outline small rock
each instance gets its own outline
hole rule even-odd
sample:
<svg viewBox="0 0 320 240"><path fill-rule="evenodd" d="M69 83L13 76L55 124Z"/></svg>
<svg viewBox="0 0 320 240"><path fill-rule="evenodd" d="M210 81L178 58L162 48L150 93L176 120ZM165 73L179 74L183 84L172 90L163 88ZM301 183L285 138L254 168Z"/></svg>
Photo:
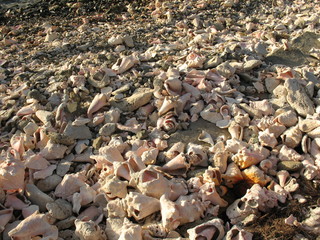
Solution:
<svg viewBox="0 0 320 240"><path fill-rule="evenodd" d="M114 123L107 123L99 130L99 134L102 136L109 136L115 132L116 130L116 124Z"/></svg>
<svg viewBox="0 0 320 240"><path fill-rule="evenodd" d="M268 54L267 47L267 45L265 43L259 42L255 45L254 50L255 50L257 54L262 55L263 55L263 56Z"/></svg>
<svg viewBox="0 0 320 240"><path fill-rule="evenodd" d="M54 174L44 179L38 181L36 186L42 191L44 192L48 192L54 190L58 184L62 181L62 177L61 177L58 175Z"/></svg>
<svg viewBox="0 0 320 240"><path fill-rule="evenodd" d="M117 46L116 46L114 50L116 51L114 52L121 52L126 50L125 46L123 45L119 45Z"/></svg>
<svg viewBox="0 0 320 240"><path fill-rule="evenodd" d="M25 195L26 196L28 200L30 200L32 204L38 205L41 212L45 212L47 210L46 208L46 204L54 201L52 198L43 192L33 184L26 184Z"/></svg>
<svg viewBox="0 0 320 240"><path fill-rule="evenodd" d="M136 110L142 106L150 102L153 92L153 90L149 88L140 88L139 90L135 92L132 96L125 98L120 101L116 101L114 98L109 101L111 105L112 106L118 108L123 111L126 112L131 112Z"/></svg>
<svg viewBox="0 0 320 240"><path fill-rule="evenodd" d="M222 63L216 67L216 68L221 75L227 78L229 78L235 74L236 69L229 64L229 62L225 62L223 63Z"/></svg>
<svg viewBox="0 0 320 240"><path fill-rule="evenodd" d="M130 36L127 35L123 37L123 40L126 46L129 47L134 47L134 45L133 38Z"/></svg>
<svg viewBox="0 0 320 240"><path fill-rule="evenodd" d="M250 215L245 218L245 219L241 221L241 224L244 226L248 226L252 224L258 220L259 216L258 216L255 214L250 214Z"/></svg>
<svg viewBox="0 0 320 240"><path fill-rule="evenodd" d="M269 93L273 93L273 90L280 84L280 80L270 77L272 78L266 78L265 81L265 86L267 90Z"/></svg>
<svg viewBox="0 0 320 240"><path fill-rule="evenodd" d="M69 112L69 113L73 113L77 111L78 105L76 102L71 102L67 104L67 108Z"/></svg>
<svg viewBox="0 0 320 240"><path fill-rule="evenodd" d="M29 122L23 129L26 134L31 136L32 135L37 131L38 127L38 125L37 124L33 122Z"/></svg>
<svg viewBox="0 0 320 240"><path fill-rule="evenodd" d="M71 216L67 218L56 223L57 228L60 230L62 230L70 228L74 226L74 222L76 218L77 217Z"/></svg>
<svg viewBox="0 0 320 240"><path fill-rule="evenodd" d="M38 112L37 110L35 114L39 119L39 120L45 124L51 123L50 122L50 120L53 119L53 116L52 112L47 111L43 110L38 110Z"/></svg>
<svg viewBox="0 0 320 240"><path fill-rule="evenodd" d="M126 84L121 87L112 92L112 95L117 95L119 94L127 91L130 90L131 84Z"/></svg>
<svg viewBox="0 0 320 240"><path fill-rule="evenodd" d="M62 177L68 172L71 166L72 162L70 162L74 159L74 155L72 154L71 154L67 156L66 159L61 160L57 167L56 171L57 175L61 176Z"/></svg>
<svg viewBox="0 0 320 240"><path fill-rule="evenodd" d="M74 139L91 139L92 137L91 131L90 131L89 127L85 126L86 125L79 126L75 126L70 123L69 123L64 131L64 135L68 136Z"/></svg>
<svg viewBox="0 0 320 240"><path fill-rule="evenodd" d="M290 172L299 171L301 168L302 170L303 164L301 162L295 161L282 161L278 163L277 168L278 171L283 170L292 171Z"/></svg>
<svg viewBox="0 0 320 240"><path fill-rule="evenodd" d="M75 139L69 136L67 136L63 134L52 132L51 132L48 134L51 141L56 144L70 145L73 145L75 143Z"/></svg>
<svg viewBox="0 0 320 240"><path fill-rule="evenodd" d="M97 137L97 138L93 140L93 144L92 145L94 149L99 149L101 146L103 142L103 138L101 136Z"/></svg>
<svg viewBox="0 0 320 240"><path fill-rule="evenodd" d="M4 204L5 198L6 200L6 195L3 189L1 187L0 189L0 204Z"/></svg>
<svg viewBox="0 0 320 240"><path fill-rule="evenodd" d="M113 45L111 46L119 45L123 43L123 38L120 36L113 36L109 39L108 40L108 44Z"/></svg>
<svg viewBox="0 0 320 240"><path fill-rule="evenodd" d="M250 60L246 62L245 62L243 67L244 71L248 71L261 65L262 64L261 60L252 59L254 60Z"/></svg>
<svg viewBox="0 0 320 240"><path fill-rule="evenodd" d="M29 92L28 91L27 97L28 99L32 98L37 100L40 101L44 101L46 99L45 96L42 95L38 90L34 89L32 90Z"/></svg>
<svg viewBox="0 0 320 240"><path fill-rule="evenodd" d="M314 105L312 101L309 97L307 93L305 88L299 83L297 79L288 79L285 83L284 85L287 90L287 101L291 106L294 109L301 115L305 118L307 114L313 115L314 113Z"/></svg>
<svg viewBox="0 0 320 240"><path fill-rule="evenodd" d="M71 216L72 214L72 206L68 201L59 198L53 202L50 202L46 204L46 207L50 215L54 218L59 220L63 220Z"/></svg>
<svg viewBox="0 0 320 240"><path fill-rule="evenodd" d="M55 40L59 37L58 33L54 32L50 32L52 33L48 33L45 38L45 42L51 42Z"/></svg>

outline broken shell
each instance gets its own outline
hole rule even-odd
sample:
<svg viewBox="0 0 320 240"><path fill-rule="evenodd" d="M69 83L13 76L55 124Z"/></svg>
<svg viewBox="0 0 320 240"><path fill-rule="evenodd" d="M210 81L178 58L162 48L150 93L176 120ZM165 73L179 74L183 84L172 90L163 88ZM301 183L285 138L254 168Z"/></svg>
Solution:
<svg viewBox="0 0 320 240"><path fill-rule="evenodd" d="M106 194L108 198L113 199L118 197L121 198L125 198L127 194L127 190L128 182L119 180L119 178L115 176L109 175L107 178L103 179L102 178L101 186L99 189L99 191L101 191L105 193Z"/></svg>
<svg viewBox="0 0 320 240"><path fill-rule="evenodd" d="M125 218L124 222L121 229L121 233L118 240L125 240L129 239L142 240L142 229L140 225L136 224L134 224L127 219Z"/></svg>
<svg viewBox="0 0 320 240"><path fill-rule="evenodd" d="M319 127L320 125L320 121L316 119L311 119L307 118L305 119L299 118L299 120L298 125L300 130L304 132L308 132L307 133Z"/></svg>
<svg viewBox="0 0 320 240"><path fill-rule="evenodd" d="M225 239L228 240L242 239L243 240L252 240L253 238L253 234L249 232L246 231L239 226L238 225L234 225L226 234Z"/></svg>
<svg viewBox="0 0 320 240"><path fill-rule="evenodd" d="M160 203L158 199L151 197L146 196L142 194L135 192L131 192L126 196L125 200L127 207L127 213L129 217L134 217L136 220L140 220L151 214L160 210Z"/></svg>
<svg viewBox="0 0 320 240"><path fill-rule="evenodd" d="M207 182L200 187L199 196L202 200L203 201L210 201L212 204L222 206L220 207L224 207L228 206L228 202L221 198L217 191L215 187L215 183L214 182L208 183L210 182Z"/></svg>
<svg viewBox="0 0 320 240"><path fill-rule="evenodd" d="M302 139L302 132L300 131L298 126L293 126L285 131L281 136L281 138L284 144L289 147L292 148L294 148L299 145Z"/></svg>
<svg viewBox="0 0 320 240"><path fill-rule="evenodd" d="M237 164L232 162L232 163L229 164L225 173L221 175L224 180L226 185L227 186L232 188L234 184L235 184L240 181L243 180L243 175L242 177L241 171L238 166Z"/></svg>
<svg viewBox="0 0 320 240"><path fill-rule="evenodd" d="M92 221L82 221L78 219L76 219L75 222L76 229L75 231L76 237L77 235L80 239L81 240L107 240L107 238L103 230L96 224Z"/></svg>
<svg viewBox="0 0 320 240"><path fill-rule="evenodd" d="M242 174L244 179L252 184L256 184L256 183L262 186L265 186L269 181L270 183L271 178L267 175L255 165L252 165L252 166L242 171Z"/></svg>
<svg viewBox="0 0 320 240"><path fill-rule="evenodd" d="M188 170L190 165L188 164L186 159L185 154L181 153L175 157L168 162L164 165L162 166L161 170L170 174L175 175L181 175L185 174L187 170Z"/></svg>
<svg viewBox="0 0 320 240"><path fill-rule="evenodd" d="M106 105L107 105L107 101L109 97L106 94L102 93L97 95L96 94L90 105L87 111L87 114L89 118L92 118L92 114L94 113Z"/></svg>
<svg viewBox="0 0 320 240"><path fill-rule="evenodd" d="M166 195L165 194L161 196L160 201L161 214L162 222L162 226L168 231L176 229L180 224L180 216L179 211L176 204L172 201L168 199Z"/></svg>
<svg viewBox="0 0 320 240"><path fill-rule="evenodd" d="M203 223L187 230L190 239L211 239L222 240L225 234L224 224L222 220L218 218L216 218L209 221Z"/></svg>
<svg viewBox="0 0 320 240"><path fill-rule="evenodd" d="M291 127L294 126L298 122L298 118L295 112L296 111L290 110L288 111L287 111L278 115L274 120L275 121L287 127Z"/></svg>
<svg viewBox="0 0 320 240"><path fill-rule="evenodd" d="M192 143L188 143L187 148L187 153L189 156L189 161L192 166L207 166L208 164L208 158L207 154L204 150L202 146L197 144Z"/></svg>
<svg viewBox="0 0 320 240"><path fill-rule="evenodd" d="M5 227L9 222L11 219L13 215L13 209L3 209L5 210L0 210L0 233L2 233L4 231Z"/></svg>

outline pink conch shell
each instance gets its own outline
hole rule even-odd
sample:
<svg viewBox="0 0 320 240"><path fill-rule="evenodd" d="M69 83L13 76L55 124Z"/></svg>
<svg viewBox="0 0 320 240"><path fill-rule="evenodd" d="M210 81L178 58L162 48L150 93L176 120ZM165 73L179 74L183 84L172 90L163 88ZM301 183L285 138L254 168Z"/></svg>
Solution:
<svg viewBox="0 0 320 240"><path fill-rule="evenodd" d="M290 176L289 172L285 170L280 170L282 171L277 172L277 176L279 181L279 185L282 187L284 187L286 182L287 182L287 178Z"/></svg>
<svg viewBox="0 0 320 240"><path fill-rule="evenodd" d="M236 225L235 225L226 233L225 240L252 240L253 238L253 234L244 230L245 229L240 228L240 226Z"/></svg>
<svg viewBox="0 0 320 240"><path fill-rule="evenodd" d="M58 231L57 227L48 223L48 220L45 214L41 214L37 212L36 212L25 219L18 224L18 226L13 229L8 233L11 238L19 240L20 239L32 239L37 236L42 236L42 239L45 239L50 240L50 239L54 240L58 239Z"/></svg>
<svg viewBox="0 0 320 240"><path fill-rule="evenodd" d="M116 71L117 74L120 74L128 70L134 66L135 65L139 63L139 60L137 56L133 55L129 56L126 56L118 60L112 67L112 69Z"/></svg>
<svg viewBox="0 0 320 240"><path fill-rule="evenodd" d="M212 123L216 123L224 118L222 116L220 113L219 114L212 104L209 104L204 110L200 112L200 115L203 119Z"/></svg>
<svg viewBox="0 0 320 240"><path fill-rule="evenodd" d="M225 234L224 224L222 220L218 218L216 218L209 221L203 223L187 230L190 240L195 240L200 239L205 240L209 240L213 239L218 240L222 240Z"/></svg>
<svg viewBox="0 0 320 240"><path fill-rule="evenodd" d="M204 108L204 101L202 100L200 100L196 102L191 104L192 107L191 107L189 111L191 116L197 114L199 114Z"/></svg>
<svg viewBox="0 0 320 240"><path fill-rule="evenodd" d="M126 240L131 239L138 240L142 240L142 229L140 225L138 224L134 224L131 222L126 218L125 219L121 229L121 233L118 239L119 240Z"/></svg>
<svg viewBox="0 0 320 240"><path fill-rule="evenodd" d="M13 209L3 209L5 210L0 210L0 233L2 233L4 231L5 227L11 219L13 215Z"/></svg>
<svg viewBox="0 0 320 240"><path fill-rule="evenodd" d="M193 86L185 82L183 82L182 85L184 89L187 93L191 93L192 97L193 97L197 100L201 97L201 93L200 90Z"/></svg>
<svg viewBox="0 0 320 240"><path fill-rule="evenodd" d="M108 198L113 199L118 197L121 198L125 198L125 197L127 194L127 190L128 182L126 181L121 181L118 177L111 175L110 175L105 178L102 178L101 181L101 186L99 189L99 191L104 192L107 196Z"/></svg>
<svg viewBox="0 0 320 240"><path fill-rule="evenodd" d="M158 115L160 116L164 114L172 109L176 108L178 103L177 104L177 99L176 99L172 97L165 97L165 98L161 106L158 111Z"/></svg>
<svg viewBox="0 0 320 240"><path fill-rule="evenodd" d="M182 175L186 173L186 172L189 168L189 164L187 163L185 155L182 153L181 153L172 159L164 165L161 169L161 170L170 174L177 175Z"/></svg>
<svg viewBox="0 0 320 240"><path fill-rule="evenodd" d="M23 137L14 135L10 140L10 143L13 149L14 149L18 152L21 157L25 151L24 144L24 139Z"/></svg>
<svg viewBox="0 0 320 240"><path fill-rule="evenodd" d="M52 175L54 170L55 170L57 166L55 165L49 165L47 168L34 172L33 177L35 180L41 179L45 179L47 177Z"/></svg>
<svg viewBox="0 0 320 240"><path fill-rule="evenodd" d="M89 118L92 118L92 114L100 109L106 105L107 105L107 101L109 97L106 94L102 93L97 95L96 94L90 105L87 111L87 114Z"/></svg>
<svg viewBox="0 0 320 240"><path fill-rule="evenodd" d="M80 193L77 192L73 194L72 198L73 208L73 212L77 213L78 214L81 207L93 202L96 196L96 191L87 184L84 185L80 187Z"/></svg>
<svg viewBox="0 0 320 240"><path fill-rule="evenodd" d="M103 167L112 165L115 162L123 162L124 160L120 152L117 147L107 146L103 147L102 146L99 150L99 155L92 155L89 157L97 161L96 166L98 168L103 168Z"/></svg>
<svg viewBox="0 0 320 240"><path fill-rule="evenodd" d="M231 187L233 187L233 185L242 180L243 180L243 177L239 168L237 164L235 163L230 163L228 166L226 171L225 174L222 174L222 177L225 181L226 186Z"/></svg>
<svg viewBox="0 0 320 240"><path fill-rule="evenodd" d="M173 144L168 151L167 150L164 154L168 160L170 160L177 156L179 154L184 152L185 144L181 142L177 142Z"/></svg>
<svg viewBox="0 0 320 240"><path fill-rule="evenodd" d="M3 190L14 191L19 190L24 188L24 184L25 168L22 162L19 160L11 159L9 158L5 160L0 162L0 186Z"/></svg>
<svg viewBox="0 0 320 240"><path fill-rule="evenodd" d="M174 178L170 180L170 182L169 191L166 191L170 194L168 194L168 198L173 201L177 200L180 196L188 194L188 187L186 181L182 178Z"/></svg>
<svg viewBox="0 0 320 240"><path fill-rule="evenodd" d="M76 226L75 235L81 240L107 240L107 238L103 230L97 225L92 221L82 221L78 219L76 219L75 222L75 228Z"/></svg>
<svg viewBox="0 0 320 240"><path fill-rule="evenodd" d="M164 86L168 93L172 96L180 95L182 88L182 83L180 79L176 78L169 78L164 82Z"/></svg>
<svg viewBox="0 0 320 240"><path fill-rule="evenodd" d="M200 145L192 143L188 143L187 148L187 153L189 157L189 161L192 166L207 166L208 164L208 158L207 154L202 146L203 145Z"/></svg>
<svg viewBox="0 0 320 240"><path fill-rule="evenodd" d="M257 215L258 213L258 204L255 202L252 203L247 201L243 201L240 199L236 199L234 202L229 205L226 211L226 214L230 220L231 224L236 224L240 222L245 219L245 218L251 214L253 214Z"/></svg>
<svg viewBox="0 0 320 240"><path fill-rule="evenodd" d="M265 173L256 166L254 165L252 165L252 166L242 171L242 173L244 180L248 181L249 183L256 184L256 183L262 186L265 186L271 180L269 176L265 175Z"/></svg>
<svg viewBox="0 0 320 240"><path fill-rule="evenodd" d="M243 127L239 124L234 121L231 121L228 127L228 130L230 134L232 139L235 139L242 140L243 136Z"/></svg>
<svg viewBox="0 0 320 240"><path fill-rule="evenodd" d="M56 197L60 197L64 199L65 199L71 196L76 192L80 191L80 188L85 185L85 182L84 181L86 180L85 176L81 173L76 173L74 174L66 174L62 180L58 185L55 190L55 193L54 193Z"/></svg>
<svg viewBox="0 0 320 240"><path fill-rule="evenodd" d="M140 220L151 214L160 210L160 203L158 199L151 197L146 196L142 194L135 192L131 192L126 196L125 200L127 207L127 213L129 217L133 217L137 220Z"/></svg>
<svg viewBox="0 0 320 240"><path fill-rule="evenodd" d="M221 198L217 191L215 187L215 183L214 182L208 183L210 182L207 182L200 187L199 196L202 200L203 201L210 201L212 204L221 206L222 207L226 207L228 204L225 200Z"/></svg>
<svg viewBox="0 0 320 240"><path fill-rule="evenodd" d="M259 135L258 137L259 141L262 146L267 146L273 148L278 144L278 142L276 138L274 133L271 133L269 129L267 129L259 133Z"/></svg>
<svg viewBox="0 0 320 240"><path fill-rule="evenodd" d="M278 115L278 116L273 120L287 127L290 127L295 126L298 121L298 118L296 112L292 110L291 110L284 112Z"/></svg>
<svg viewBox="0 0 320 240"><path fill-rule="evenodd" d="M279 155L280 156L278 156L281 161L299 161L303 159L303 156L298 153L293 149L288 147L285 145L283 145L280 150Z"/></svg>
<svg viewBox="0 0 320 240"><path fill-rule="evenodd" d="M210 203L209 201L201 201L197 193L194 193L190 195L181 196L177 199L175 203L179 213L179 219L180 225L182 225L186 223L193 222L200 219L200 218L204 217L204 213L205 211L208 207Z"/></svg>
<svg viewBox="0 0 320 240"><path fill-rule="evenodd" d="M259 101L250 102L250 107L253 107L251 108L256 109L262 112L263 115L272 115L274 113L274 109L272 108L272 104L266 99Z"/></svg>
<svg viewBox="0 0 320 240"><path fill-rule="evenodd" d="M226 170L228 165L227 162L229 155L230 157L230 152L226 151L217 151L210 160L211 163L212 161L213 166L218 168L221 173L224 173Z"/></svg>
<svg viewBox="0 0 320 240"><path fill-rule="evenodd" d="M289 147L292 148L294 148L299 145L302 139L302 133L299 128L298 125L296 126L294 126L286 130L281 136L281 138L284 144Z"/></svg>
<svg viewBox="0 0 320 240"><path fill-rule="evenodd" d="M180 214L176 204L172 201L168 199L166 195L165 194L161 196L160 200L160 204L162 221L162 226L168 231L176 229L180 224Z"/></svg>
<svg viewBox="0 0 320 240"><path fill-rule="evenodd" d="M249 167L258 163L262 160L263 160L261 156L258 154L247 148L241 148L237 153L237 154L232 157L232 160L242 169Z"/></svg>
<svg viewBox="0 0 320 240"><path fill-rule="evenodd" d="M161 174L149 168L145 169L144 169L138 173L137 174L135 180L134 179L137 188L141 193L154 198L160 199L161 196L169 190L170 182Z"/></svg>
<svg viewBox="0 0 320 240"><path fill-rule="evenodd" d="M209 166L208 169L206 169L202 176L203 180L204 183L209 182L209 183L214 182L216 186L219 186L221 184L222 180L221 172L220 172L219 168L215 167L216 168Z"/></svg>
<svg viewBox="0 0 320 240"><path fill-rule="evenodd" d="M119 218L123 218L127 216L127 205L124 199L116 198L116 199L108 201L107 207L108 215L109 218L115 218L113 217Z"/></svg>

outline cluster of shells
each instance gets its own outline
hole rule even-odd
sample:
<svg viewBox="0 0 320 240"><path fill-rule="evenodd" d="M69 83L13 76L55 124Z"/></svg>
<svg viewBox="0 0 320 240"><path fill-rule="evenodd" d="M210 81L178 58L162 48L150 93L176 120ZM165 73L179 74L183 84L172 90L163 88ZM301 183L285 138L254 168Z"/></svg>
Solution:
<svg viewBox="0 0 320 240"><path fill-rule="evenodd" d="M106 38L111 64L104 64L96 57L109 54L104 50L95 54L92 41L75 47L76 54L59 63L49 64L30 59L25 64L11 59L4 53L20 54L19 48L28 47L14 38L19 32L19 28L2 28L2 32L9 32L2 42L0 98L2 107L0 113L1 132L0 177L0 231L2 239L79 239L83 240L120 239L252 239L252 234L243 228L257 219L260 215L291 199L306 203L309 197L299 194L299 177L318 183L320 178L320 100L319 62L291 68L281 65L267 65L264 58L282 48L289 49L291 44L285 37L278 41L273 33L283 36L290 35L289 40L308 32L319 33L319 5L313 4L307 15L303 10L308 4L303 1L294 1L290 6L276 0L273 9L284 12L283 18L276 18L261 11L258 22L240 15L240 27L224 16L217 16L215 25L200 14L215 1L157 1L150 3L151 24L159 24L160 34L148 39L151 46L147 49L139 48L139 42L129 34L115 34ZM34 36L33 42L53 52L71 52L68 40L102 36L104 30L115 31L116 27L106 23L95 24L84 18L83 23L72 31L63 32L51 24L44 24L42 32ZM197 122L201 118L221 130L221 136L215 139L204 129L198 137L201 144L182 141L169 144L170 135L178 130L182 134L191 122ZM301 223L291 215L285 223L320 234L318 206ZM237 192L239 183L247 186L241 198L231 199L227 197L230 192ZM222 10L229 11L238 1L220 1ZM128 15L120 18L130 23L130 16L135 11L128 6ZM319 60L319 49L312 49L310 55ZM176 37L175 41L161 39L169 34ZM272 97L262 100L258 97L268 93ZM190 12L191 16L182 20L176 19ZM219 218L224 212L229 220ZM229 59L235 53L240 59ZM185 232L179 230L185 226L189 226ZM41 55L40 47L34 55Z"/></svg>

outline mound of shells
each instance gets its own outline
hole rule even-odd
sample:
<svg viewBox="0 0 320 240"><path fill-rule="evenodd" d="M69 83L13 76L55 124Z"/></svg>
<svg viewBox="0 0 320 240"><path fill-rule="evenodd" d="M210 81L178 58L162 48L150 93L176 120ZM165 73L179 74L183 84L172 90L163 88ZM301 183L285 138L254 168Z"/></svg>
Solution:
<svg viewBox="0 0 320 240"><path fill-rule="evenodd" d="M273 1L270 5L266 0L251 17L244 8L254 5L253 1L223 0L177 1L155 0L146 7L146 17L139 20L136 9L128 5L128 11L110 23L103 14L88 16L73 22L25 24L13 26L1 26L0 93L0 239L78 239L82 240L177 239L253 239L253 235L244 228L263 214L293 199L303 203L309 199L300 192L299 178L319 184L320 174L320 77L319 4L306 1ZM297 38L307 38L312 46L306 53L304 45L300 50L307 62L296 65L272 63L272 58L281 51L291 52ZM320 234L318 206L301 222L291 215L285 222L316 235ZM200 127L196 141L189 141L185 134L191 124L206 120L208 129ZM178 141L170 141L172 134L178 134ZM217 135L210 134L213 128Z"/></svg>

